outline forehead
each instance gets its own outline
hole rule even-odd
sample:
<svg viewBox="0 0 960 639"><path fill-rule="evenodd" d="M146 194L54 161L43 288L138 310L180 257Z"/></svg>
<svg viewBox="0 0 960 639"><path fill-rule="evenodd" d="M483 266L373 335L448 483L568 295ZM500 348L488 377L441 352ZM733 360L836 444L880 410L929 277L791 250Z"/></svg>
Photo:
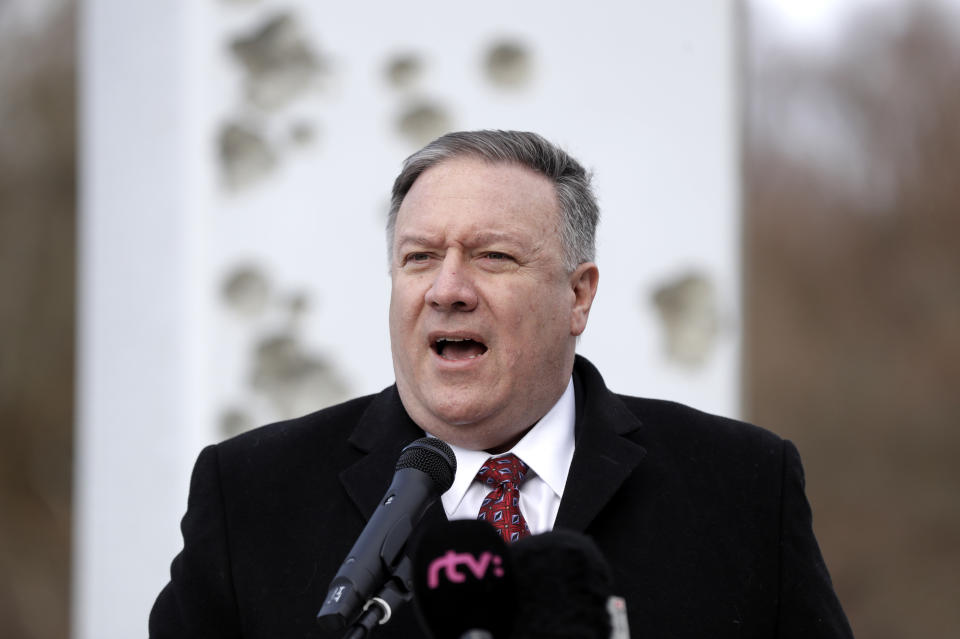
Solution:
<svg viewBox="0 0 960 639"><path fill-rule="evenodd" d="M424 171L413 184L399 208L396 223L398 231L427 227L423 231L471 227L475 230L514 230L535 233L556 233L559 222L559 204L554 184L549 178L529 168L515 163L491 162L479 158L464 156L445 160Z"/></svg>

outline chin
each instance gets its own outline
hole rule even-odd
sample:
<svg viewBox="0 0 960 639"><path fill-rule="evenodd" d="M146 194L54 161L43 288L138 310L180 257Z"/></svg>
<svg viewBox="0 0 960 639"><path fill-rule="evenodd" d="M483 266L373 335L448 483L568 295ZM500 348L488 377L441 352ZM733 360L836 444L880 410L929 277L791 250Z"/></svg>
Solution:
<svg viewBox="0 0 960 639"><path fill-rule="evenodd" d="M421 404L432 416L445 423L453 425L465 425L481 421L493 413L494 404L491 400L491 392L483 393L470 386L458 385L429 385L422 393L418 394Z"/></svg>
<svg viewBox="0 0 960 639"><path fill-rule="evenodd" d="M446 408L440 407L435 410L431 411L438 420L452 429L467 429L483 420L483 412L478 410L467 407Z"/></svg>

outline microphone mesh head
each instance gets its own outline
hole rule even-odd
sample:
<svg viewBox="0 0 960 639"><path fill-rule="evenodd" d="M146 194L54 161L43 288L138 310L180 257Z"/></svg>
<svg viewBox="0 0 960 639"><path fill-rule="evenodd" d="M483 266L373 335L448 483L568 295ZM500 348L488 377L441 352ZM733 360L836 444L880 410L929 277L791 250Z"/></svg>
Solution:
<svg viewBox="0 0 960 639"><path fill-rule="evenodd" d="M444 442L434 437L423 437L407 445L402 451L395 469L397 471L408 468L414 468L428 475L440 493L446 492L452 485L456 469L456 458L451 448Z"/></svg>

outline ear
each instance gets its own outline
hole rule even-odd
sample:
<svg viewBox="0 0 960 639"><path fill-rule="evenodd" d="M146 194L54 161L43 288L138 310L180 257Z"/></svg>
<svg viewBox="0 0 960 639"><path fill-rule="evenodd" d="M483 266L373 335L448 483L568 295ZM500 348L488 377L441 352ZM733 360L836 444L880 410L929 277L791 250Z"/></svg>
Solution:
<svg viewBox="0 0 960 639"><path fill-rule="evenodd" d="M570 283L574 296L574 302L571 311L571 336L579 336L585 330L590 309L598 287L599 271L595 263L591 262L586 262L579 265L570 276Z"/></svg>

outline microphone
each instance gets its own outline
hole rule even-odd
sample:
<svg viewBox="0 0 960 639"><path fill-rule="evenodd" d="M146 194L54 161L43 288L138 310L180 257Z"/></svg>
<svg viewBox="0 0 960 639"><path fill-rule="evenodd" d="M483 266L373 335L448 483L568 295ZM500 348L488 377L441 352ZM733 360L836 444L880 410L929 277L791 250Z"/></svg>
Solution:
<svg viewBox="0 0 960 639"><path fill-rule="evenodd" d="M451 487L456 469L456 458L449 446L437 438L423 437L406 446L400 454L393 479L382 500L351 549L331 583L316 620L325 631L341 630L367 610L362 626L367 629L377 622L389 619L391 602L395 605L409 598L403 583L384 595L381 590L396 571L405 582L406 565L410 562L402 555L413 528L436 498ZM370 609L370 600L378 605Z"/></svg>
<svg viewBox="0 0 960 639"><path fill-rule="evenodd" d="M605 639L629 637L623 600L613 596L612 576L608 564L594 542L583 534L565 530L553 531L520 539L510 547L518 591L523 594L519 600L514 638L519 639Z"/></svg>
<svg viewBox="0 0 960 639"><path fill-rule="evenodd" d="M515 624L517 597L516 585L509 552L505 543L489 523L475 520L458 520L432 527L423 534L412 556L414 601L423 627L428 630L434 639L508 639Z"/></svg>

